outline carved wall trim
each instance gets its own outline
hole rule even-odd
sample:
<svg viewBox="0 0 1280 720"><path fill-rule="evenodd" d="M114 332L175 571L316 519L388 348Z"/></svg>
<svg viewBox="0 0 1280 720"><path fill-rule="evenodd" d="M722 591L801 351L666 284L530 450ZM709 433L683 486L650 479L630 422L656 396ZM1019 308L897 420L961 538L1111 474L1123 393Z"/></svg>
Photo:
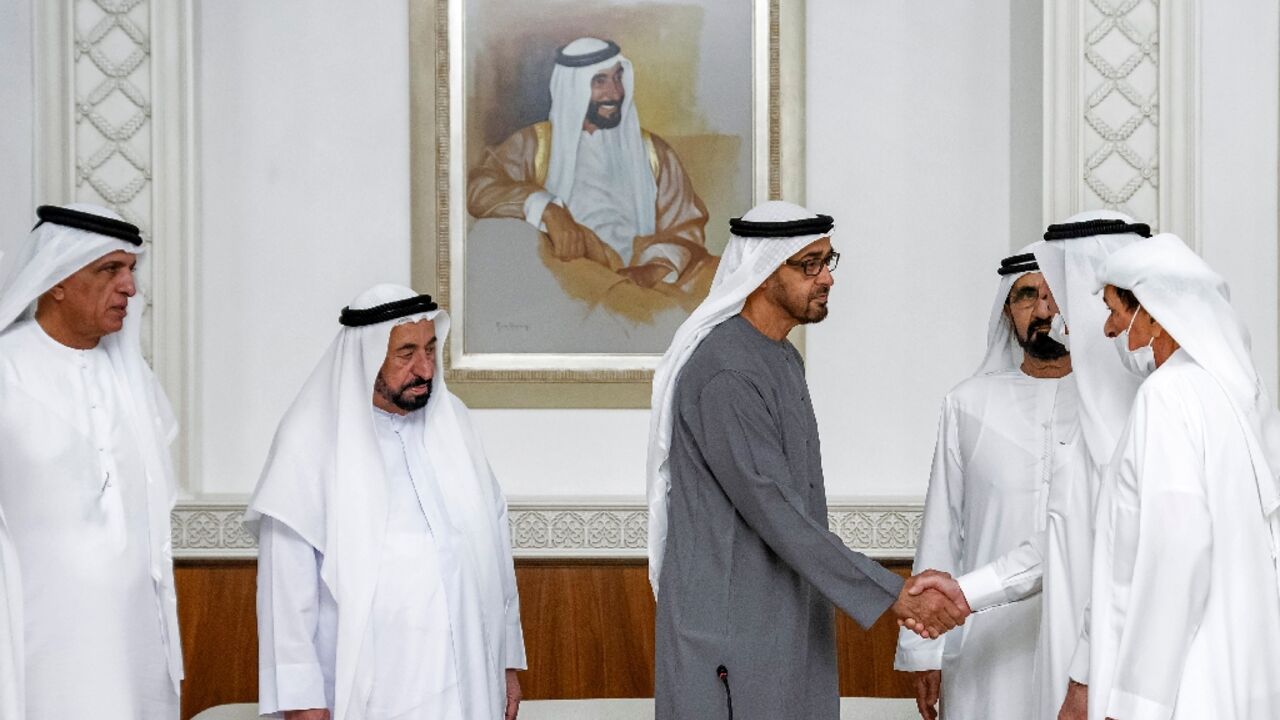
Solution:
<svg viewBox="0 0 1280 720"><path fill-rule="evenodd" d="M1176 232L1198 250L1199 190L1197 168L1199 109L1199 0L1064 0L1046 6L1044 51L1045 83L1045 178L1044 223L1056 222L1085 209L1119 209L1162 230Z"/></svg>
<svg viewBox="0 0 1280 720"><path fill-rule="evenodd" d="M514 556L518 558L557 558L570 559L643 558L646 554L648 511L642 502L590 502L512 501L508 507ZM912 559L922 520L922 505L910 503L876 503L840 502L830 505L830 528L851 548L878 559ZM172 514L172 538L175 558L250 558L256 556L256 542L241 522L245 506L243 502L197 501L180 504Z"/></svg>

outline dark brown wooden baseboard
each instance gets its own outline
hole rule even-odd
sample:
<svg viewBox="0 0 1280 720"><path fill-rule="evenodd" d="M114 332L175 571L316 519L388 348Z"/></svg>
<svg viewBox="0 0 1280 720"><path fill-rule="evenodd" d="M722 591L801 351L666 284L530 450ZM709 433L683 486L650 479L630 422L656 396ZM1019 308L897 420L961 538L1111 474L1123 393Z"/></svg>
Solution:
<svg viewBox="0 0 1280 720"><path fill-rule="evenodd" d="M530 670L520 675L524 696L529 699L652 697L654 677L654 605L644 561L574 560L522 560L515 563ZM256 561L183 560L175 568L186 673L182 702L182 720L217 704L257 701ZM911 697L910 677L891 669L898 628L891 619L884 619L865 632L842 613L838 613L837 628L841 696ZM905 576L910 568L906 563L890 564L891 569Z"/></svg>

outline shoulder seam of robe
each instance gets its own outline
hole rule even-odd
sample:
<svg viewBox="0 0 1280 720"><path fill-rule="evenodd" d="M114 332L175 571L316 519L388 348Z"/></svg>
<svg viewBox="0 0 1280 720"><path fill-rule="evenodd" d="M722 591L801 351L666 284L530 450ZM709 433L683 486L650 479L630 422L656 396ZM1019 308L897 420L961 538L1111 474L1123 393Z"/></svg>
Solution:
<svg viewBox="0 0 1280 720"><path fill-rule="evenodd" d="M549 164L551 148L552 129L550 121L542 121L532 125L536 140L536 148L534 158L534 172L536 184L545 187ZM653 140L653 136L649 131L642 128L641 133L652 173L655 179L659 177L660 169L660 160Z"/></svg>

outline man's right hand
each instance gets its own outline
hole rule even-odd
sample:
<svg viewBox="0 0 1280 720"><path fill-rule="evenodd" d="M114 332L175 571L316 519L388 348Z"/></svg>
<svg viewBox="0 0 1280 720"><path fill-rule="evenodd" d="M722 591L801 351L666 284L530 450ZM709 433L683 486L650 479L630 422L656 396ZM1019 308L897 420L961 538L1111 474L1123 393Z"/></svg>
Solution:
<svg viewBox="0 0 1280 720"><path fill-rule="evenodd" d="M330 720L331 716L327 709L308 709L304 710L296 710L284 711L283 715L285 720Z"/></svg>
<svg viewBox="0 0 1280 720"><path fill-rule="evenodd" d="M901 625L926 638L935 638L958 625L962 625L971 611L957 583L949 574L930 570L911 578L905 583L898 599L890 608Z"/></svg>
<svg viewBox="0 0 1280 720"><path fill-rule="evenodd" d="M938 711L937 707L940 693L941 677L941 671L936 669L914 673L914 685L918 712L920 713L922 720L938 720Z"/></svg>
<svg viewBox="0 0 1280 720"><path fill-rule="evenodd" d="M1088 686L1072 680L1069 683L1067 693L1062 706L1058 715L1058 720L1087 720L1088 714Z"/></svg>
<svg viewBox="0 0 1280 720"><path fill-rule="evenodd" d="M553 254L562 261L586 258L607 266L610 260L603 243L594 232L578 223L567 209L554 203L549 203L543 212L542 221L547 228L546 233L551 242Z"/></svg>

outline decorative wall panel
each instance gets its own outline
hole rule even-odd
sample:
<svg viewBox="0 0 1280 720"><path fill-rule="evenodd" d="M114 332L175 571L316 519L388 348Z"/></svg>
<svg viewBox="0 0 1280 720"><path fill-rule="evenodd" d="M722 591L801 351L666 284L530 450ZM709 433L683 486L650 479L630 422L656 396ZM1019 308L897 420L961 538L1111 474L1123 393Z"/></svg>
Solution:
<svg viewBox="0 0 1280 720"><path fill-rule="evenodd" d="M1199 190L1196 170L1199 88L1198 53L1199 9L1198 0L1061 0L1045 6L1045 176L1044 223L1057 222L1080 211L1105 208L1122 211L1160 230L1175 232L1197 248Z"/></svg>
<svg viewBox="0 0 1280 720"><path fill-rule="evenodd" d="M1083 180L1089 191L1085 199L1085 209L1101 207L1120 210L1138 218L1158 218L1159 148L1158 121L1159 97L1159 17L1157 0L1089 0L1085 5L1085 102L1082 110L1085 123Z"/></svg>
<svg viewBox="0 0 1280 720"><path fill-rule="evenodd" d="M75 0L73 7L73 59L74 135L72 144L75 168L73 199L108 206L141 229L145 242L150 243L152 227L152 108L150 42L150 0ZM137 273L140 295L149 301L144 311L143 339L145 352L151 358L150 283L152 265L147 254L141 259Z"/></svg>
<svg viewBox="0 0 1280 720"><path fill-rule="evenodd" d="M648 514L643 504L613 503L596 504L512 502L508 511L514 555L520 558L641 558L646 557ZM922 520L922 506L907 504L836 504L831 505L829 516L830 528L851 548L880 559L912 559ZM176 558L247 558L256 555L255 538L242 526L243 504L204 502L179 505L172 515L172 539Z"/></svg>

